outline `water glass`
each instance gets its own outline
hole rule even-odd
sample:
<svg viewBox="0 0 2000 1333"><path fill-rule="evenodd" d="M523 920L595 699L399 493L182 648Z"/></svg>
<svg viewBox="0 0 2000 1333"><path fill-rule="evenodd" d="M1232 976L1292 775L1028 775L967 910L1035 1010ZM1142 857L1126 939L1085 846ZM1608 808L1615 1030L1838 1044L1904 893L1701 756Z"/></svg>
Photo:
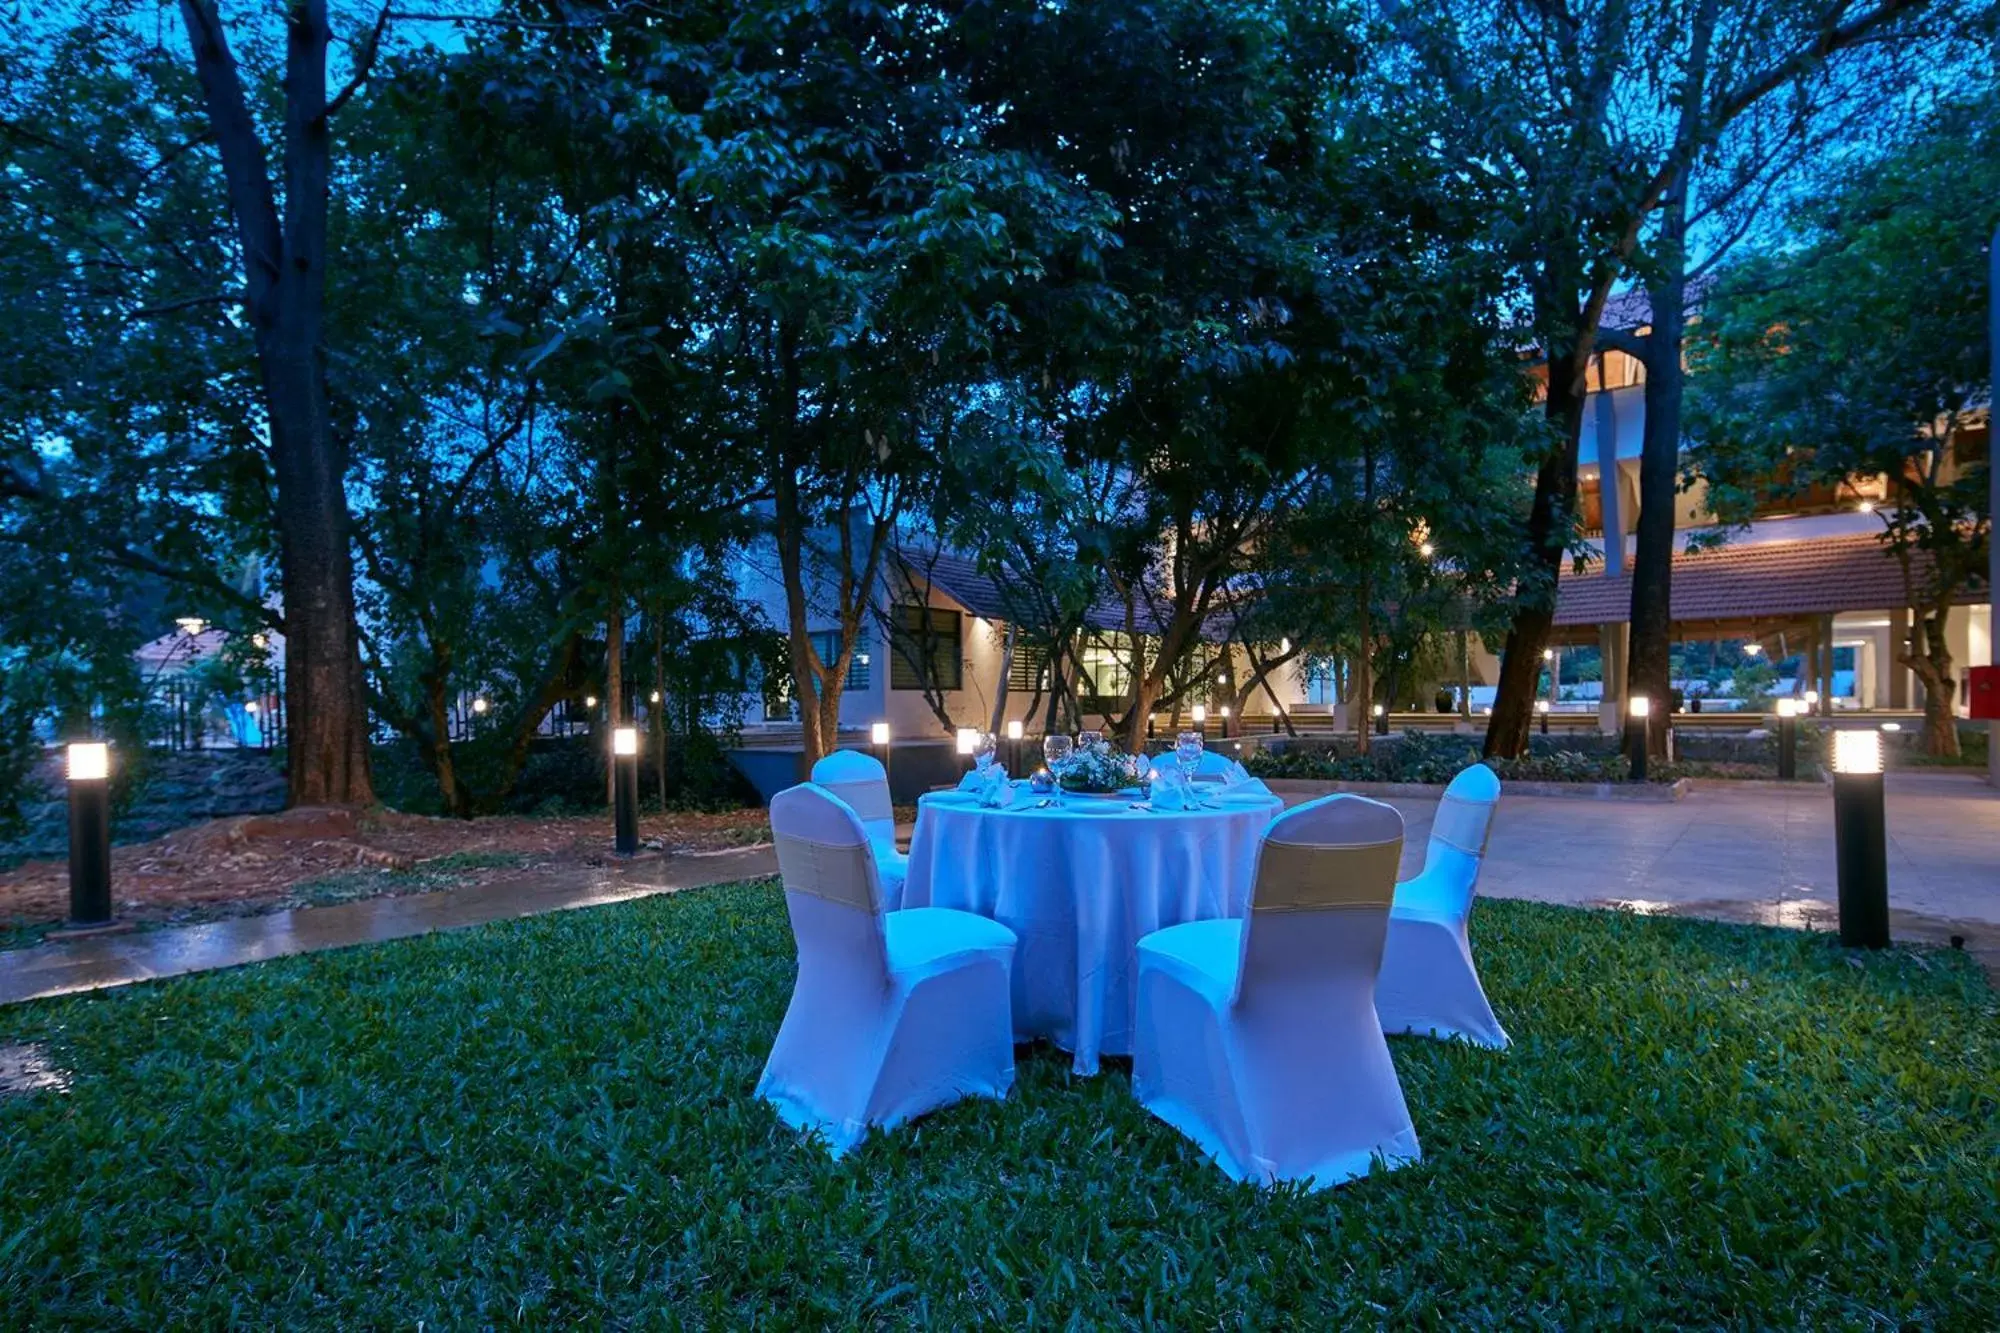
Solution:
<svg viewBox="0 0 2000 1333"><path fill-rule="evenodd" d="M1073 741L1068 735L1058 733L1046 736L1043 741L1043 752L1046 764L1052 774L1060 778L1073 751Z"/></svg>
<svg viewBox="0 0 2000 1333"><path fill-rule="evenodd" d="M1184 783L1191 784L1199 767L1204 749L1203 737L1196 731L1183 731L1178 734L1174 750L1176 764Z"/></svg>

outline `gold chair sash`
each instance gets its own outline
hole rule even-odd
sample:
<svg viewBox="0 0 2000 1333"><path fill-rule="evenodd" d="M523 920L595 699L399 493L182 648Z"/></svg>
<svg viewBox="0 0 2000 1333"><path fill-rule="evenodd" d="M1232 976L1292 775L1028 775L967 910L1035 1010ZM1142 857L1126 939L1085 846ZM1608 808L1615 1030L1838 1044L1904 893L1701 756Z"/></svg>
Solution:
<svg viewBox="0 0 2000 1333"><path fill-rule="evenodd" d="M851 807L864 823L879 820L893 820L894 812L887 783L880 779L861 779L820 784L827 790Z"/></svg>
<svg viewBox="0 0 2000 1333"><path fill-rule="evenodd" d="M1269 839L1263 844L1253 896L1254 912L1290 912L1350 908L1385 908L1392 902L1402 846L1401 838L1385 842L1341 845L1287 842Z"/></svg>
<svg viewBox="0 0 2000 1333"><path fill-rule="evenodd" d="M1441 799L1430 833L1430 837L1469 855L1483 858L1490 833L1495 804L1491 802L1474 801L1446 793Z"/></svg>
<svg viewBox="0 0 2000 1333"><path fill-rule="evenodd" d="M828 844L788 834L776 834L774 839L781 877L786 890L803 893L846 906L879 914L876 872L873 857L867 845Z"/></svg>

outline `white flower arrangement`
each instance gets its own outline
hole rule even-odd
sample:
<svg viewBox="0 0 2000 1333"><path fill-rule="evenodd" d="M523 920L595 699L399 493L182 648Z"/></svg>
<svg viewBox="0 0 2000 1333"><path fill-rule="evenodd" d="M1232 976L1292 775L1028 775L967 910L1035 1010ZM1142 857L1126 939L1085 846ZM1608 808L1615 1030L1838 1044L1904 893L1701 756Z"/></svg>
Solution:
<svg viewBox="0 0 2000 1333"><path fill-rule="evenodd" d="M1146 780L1146 765L1143 758L1115 750L1108 742L1100 740L1095 745L1076 750L1066 765L1060 779L1060 786L1064 791L1082 794L1109 795L1142 786Z"/></svg>

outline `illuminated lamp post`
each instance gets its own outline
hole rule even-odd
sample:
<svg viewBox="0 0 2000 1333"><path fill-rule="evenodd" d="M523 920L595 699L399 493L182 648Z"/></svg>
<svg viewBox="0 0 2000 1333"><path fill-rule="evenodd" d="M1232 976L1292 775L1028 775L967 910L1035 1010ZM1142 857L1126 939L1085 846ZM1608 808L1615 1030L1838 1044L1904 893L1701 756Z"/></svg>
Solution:
<svg viewBox="0 0 2000 1333"><path fill-rule="evenodd" d="M112 926L110 820L107 745L101 742L70 743L67 750L70 908L68 931L99 929Z"/></svg>
<svg viewBox="0 0 2000 1333"><path fill-rule="evenodd" d="M1005 731L1009 746L1009 769L1013 776L1020 777L1021 744L1024 734L1024 724L1020 719L1007 721Z"/></svg>
<svg viewBox="0 0 2000 1333"><path fill-rule="evenodd" d="M1837 731L1834 735L1833 779L1840 943L1845 947L1882 948L1890 943L1886 855L1886 822L1880 733L1871 729Z"/></svg>
<svg viewBox="0 0 2000 1333"><path fill-rule="evenodd" d="M1535 702L1535 711L1538 717L1540 734L1545 736L1549 734L1549 726L1550 702L1546 699L1540 699Z"/></svg>
<svg viewBox="0 0 2000 1333"><path fill-rule="evenodd" d="M955 736L956 754L970 767L977 748L980 733L974 728L961 727L956 730Z"/></svg>
<svg viewBox="0 0 2000 1333"><path fill-rule="evenodd" d="M878 760L884 768L886 784L890 760L891 727L887 721L879 721L871 724L870 739Z"/></svg>
<svg viewBox="0 0 2000 1333"><path fill-rule="evenodd" d="M1219 711L1221 736L1226 739L1230 734L1230 724L1231 710L1229 705L1221 705Z"/></svg>
<svg viewBox="0 0 2000 1333"><path fill-rule="evenodd" d="M1778 699L1776 706L1778 717L1778 750L1777 767L1779 780L1792 780L1796 778L1797 719L1803 707L1798 700L1790 698Z"/></svg>
<svg viewBox="0 0 2000 1333"><path fill-rule="evenodd" d="M1196 730L1206 741L1206 732L1207 710L1204 704L1195 704L1192 709L1192 719Z"/></svg>
<svg viewBox="0 0 2000 1333"><path fill-rule="evenodd" d="M1371 713L1374 720L1374 729L1377 734L1386 735L1389 729L1385 705L1377 703L1372 706Z"/></svg>
<svg viewBox="0 0 2000 1333"><path fill-rule="evenodd" d="M1630 765L1630 779L1635 782L1648 781L1648 729L1650 714L1650 697L1636 694L1629 700L1626 730L1626 743Z"/></svg>
<svg viewBox="0 0 2000 1333"><path fill-rule="evenodd" d="M615 852L621 856L632 856L638 849L637 805L638 793L638 733L636 727L616 727L613 734Z"/></svg>

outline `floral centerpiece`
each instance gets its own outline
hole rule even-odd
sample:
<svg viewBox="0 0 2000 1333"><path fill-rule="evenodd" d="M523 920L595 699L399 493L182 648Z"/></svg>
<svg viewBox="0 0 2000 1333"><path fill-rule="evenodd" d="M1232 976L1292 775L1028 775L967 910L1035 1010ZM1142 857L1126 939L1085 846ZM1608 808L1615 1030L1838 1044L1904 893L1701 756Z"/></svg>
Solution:
<svg viewBox="0 0 2000 1333"><path fill-rule="evenodd" d="M1128 792L1143 785L1146 780L1146 766L1143 758L1116 750L1107 741L1099 740L1093 745L1079 748L1066 763L1060 777L1060 788L1069 793L1110 796Z"/></svg>

